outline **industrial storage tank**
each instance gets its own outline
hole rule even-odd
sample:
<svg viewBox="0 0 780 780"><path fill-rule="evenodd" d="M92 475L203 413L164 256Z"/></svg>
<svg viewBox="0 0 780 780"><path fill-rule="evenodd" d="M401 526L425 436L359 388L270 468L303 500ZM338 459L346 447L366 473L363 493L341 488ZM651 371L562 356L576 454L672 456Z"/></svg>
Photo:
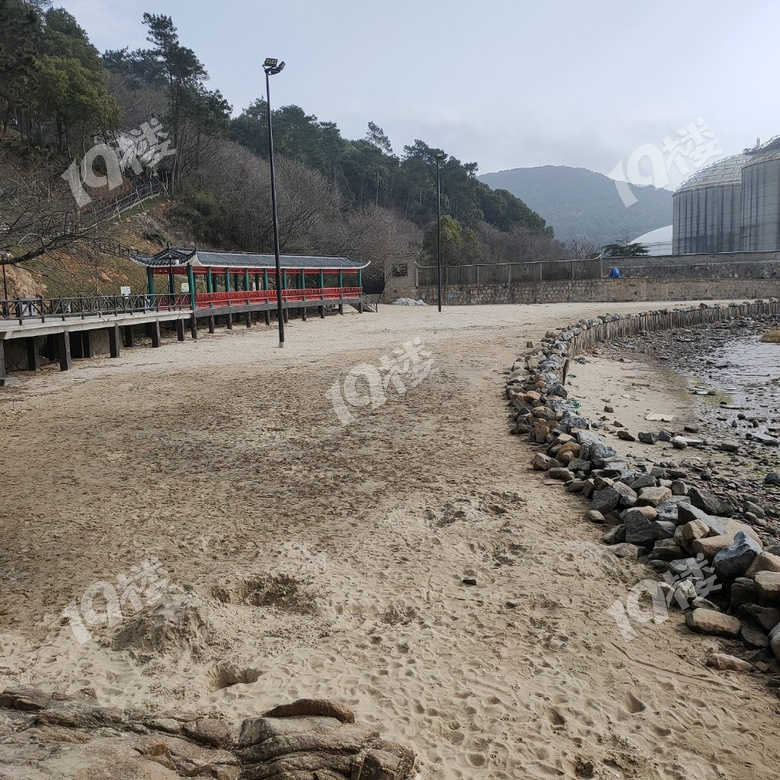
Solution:
<svg viewBox="0 0 780 780"><path fill-rule="evenodd" d="M780 249L780 138L775 138L757 150L752 152L742 171L742 251L768 251Z"/></svg>
<svg viewBox="0 0 780 780"><path fill-rule="evenodd" d="M681 184L673 195L673 254L698 254L740 251L742 247L742 183L741 174L743 166L750 158L744 153L726 158L698 171Z"/></svg>

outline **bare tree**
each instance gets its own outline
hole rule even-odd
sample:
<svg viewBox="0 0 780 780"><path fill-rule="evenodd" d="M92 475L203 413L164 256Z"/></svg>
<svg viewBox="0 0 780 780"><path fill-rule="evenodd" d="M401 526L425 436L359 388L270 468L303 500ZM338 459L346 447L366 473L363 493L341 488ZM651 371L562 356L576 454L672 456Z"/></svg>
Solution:
<svg viewBox="0 0 780 780"><path fill-rule="evenodd" d="M595 240L585 236L574 236L564 243L564 245L569 257L575 259L588 259L596 257L600 254L602 248L600 244Z"/></svg>

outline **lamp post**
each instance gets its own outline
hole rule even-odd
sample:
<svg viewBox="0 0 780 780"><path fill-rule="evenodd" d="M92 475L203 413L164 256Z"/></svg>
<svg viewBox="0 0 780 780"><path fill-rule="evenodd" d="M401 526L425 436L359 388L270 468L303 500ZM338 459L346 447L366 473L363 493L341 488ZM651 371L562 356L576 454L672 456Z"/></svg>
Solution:
<svg viewBox="0 0 780 780"><path fill-rule="evenodd" d="M438 312L442 311L442 264L441 241L441 195L440 162L446 158L446 154L442 152L435 152L436 170L437 192L437 282L438 304Z"/></svg>
<svg viewBox="0 0 780 780"><path fill-rule="evenodd" d="M274 58L267 58L264 62L263 67L266 79L266 90L268 117L268 129L271 193L274 242L276 287L277 291L277 314L279 334L279 347L283 348L285 339L284 334L283 301L282 293L278 223L273 142L272 115L270 96L270 76L280 73L285 66L284 62L280 62Z"/></svg>

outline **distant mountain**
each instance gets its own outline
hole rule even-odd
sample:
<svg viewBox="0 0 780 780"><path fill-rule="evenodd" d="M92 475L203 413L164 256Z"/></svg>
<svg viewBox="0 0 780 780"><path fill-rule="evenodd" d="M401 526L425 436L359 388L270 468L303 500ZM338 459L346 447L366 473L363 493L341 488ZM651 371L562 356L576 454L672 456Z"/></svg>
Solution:
<svg viewBox="0 0 780 780"><path fill-rule="evenodd" d="M638 201L627 209L618 193L614 181L604 175L582 168L549 165L532 168L519 168L480 175L478 179L494 189L505 189L519 198L540 215L554 228L556 238L563 241L576 236L591 238L600 244L625 241L626 235L631 239L652 230L672 223L672 192L651 187L630 187Z"/></svg>

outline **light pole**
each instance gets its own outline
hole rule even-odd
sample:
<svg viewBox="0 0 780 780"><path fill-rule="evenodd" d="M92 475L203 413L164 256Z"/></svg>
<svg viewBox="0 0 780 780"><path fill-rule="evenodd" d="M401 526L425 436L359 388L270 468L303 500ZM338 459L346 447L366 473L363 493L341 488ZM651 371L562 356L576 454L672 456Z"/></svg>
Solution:
<svg viewBox="0 0 780 780"><path fill-rule="evenodd" d="M274 58L267 58L264 62L263 67L266 79L266 90L268 117L268 131L271 191L275 262L275 271L277 295L277 312L279 335L279 347L283 348L284 344L283 298L282 293L277 206L275 175L271 103L270 98L270 76L280 73L285 66L284 62L280 62Z"/></svg>
<svg viewBox="0 0 780 780"><path fill-rule="evenodd" d="M441 241L441 195L440 162L446 158L446 154L442 152L435 152L436 169L437 191L437 281L438 303L438 312L442 311L442 264Z"/></svg>

